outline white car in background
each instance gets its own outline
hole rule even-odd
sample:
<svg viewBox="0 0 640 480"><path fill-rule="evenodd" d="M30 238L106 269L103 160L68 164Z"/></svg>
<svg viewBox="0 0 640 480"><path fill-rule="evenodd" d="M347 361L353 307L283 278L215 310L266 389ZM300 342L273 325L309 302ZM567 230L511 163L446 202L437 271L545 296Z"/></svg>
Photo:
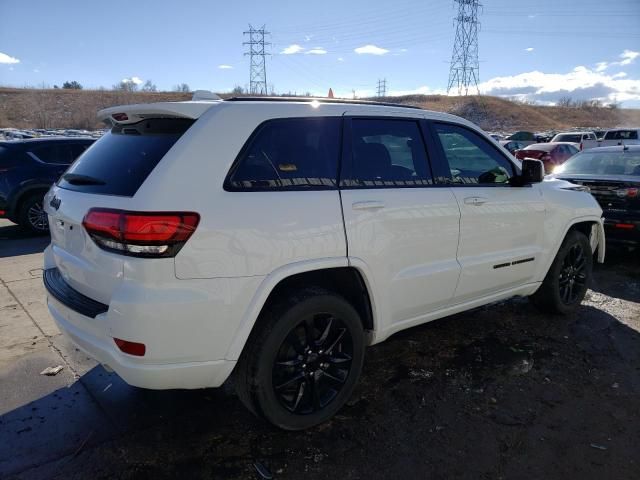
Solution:
<svg viewBox="0 0 640 480"><path fill-rule="evenodd" d="M601 141L599 141L599 146L633 145L640 144L640 129L636 128L631 129L612 129L607 131Z"/></svg>
<svg viewBox="0 0 640 480"><path fill-rule="evenodd" d="M591 131L577 131L575 132L564 132L556 134L551 140L551 142L565 142L577 144L579 146L579 150L583 150L597 147L599 146L599 142L595 133Z"/></svg>
<svg viewBox="0 0 640 480"><path fill-rule="evenodd" d="M604 259L604 233L600 207L585 189L561 180L543 180L543 165L535 159L521 163L472 123L455 116L396 105L321 100L242 98L120 106L101 111L98 116L115 124L70 167L44 199L52 236L43 258L48 309L62 331L82 350L113 370L131 385L154 389L219 387L233 372L239 396L251 411L284 429L299 430L327 420L343 406L351 394L362 369L365 349L406 328L514 296L529 296L544 311L567 313L577 309L589 285L594 251L601 263Z"/></svg>

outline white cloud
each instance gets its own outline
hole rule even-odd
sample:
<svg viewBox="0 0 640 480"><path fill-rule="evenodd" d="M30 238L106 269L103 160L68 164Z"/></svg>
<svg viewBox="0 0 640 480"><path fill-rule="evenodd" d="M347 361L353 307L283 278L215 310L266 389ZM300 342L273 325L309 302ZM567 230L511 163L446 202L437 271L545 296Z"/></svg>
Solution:
<svg viewBox="0 0 640 480"><path fill-rule="evenodd" d="M7 54L0 52L0 64L15 64L20 63L20 60Z"/></svg>
<svg viewBox="0 0 640 480"><path fill-rule="evenodd" d="M139 85L143 83L143 80L136 76L131 76L133 77L121 79L123 83L132 83L136 85Z"/></svg>
<svg viewBox="0 0 640 480"><path fill-rule="evenodd" d="M432 89L427 86L423 86L412 89L402 90L392 90L389 92L389 96L395 96L418 95L446 95L446 90L442 89Z"/></svg>
<svg viewBox="0 0 640 480"><path fill-rule="evenodd" d="M327 50L321 47L316 47L314 48L309 50L304 53L307 54L312 54L319 55L323 55L327 53Z"/></svg>
<svg viewBox="0 0 640 480"><path fill-rule="evenodd" d="M218 69L233 69L234 67L230 65L224 64L220 64L219 66L218 64Z"/></svg>
<svg viewBox="0 0 640 480"><path fill-rule="evenodd" d="M315 35L305 35L304 40L305 38L305 42L309 42L314 36Z"/></svg>
<svg viewBox="0 0 640 480"><path fill-rule="evenodd" d="M526 50L524 51L530 52L534 51L534 48L533 47L529 47L524 49Z"/></svg>
<svg viewBox="0 0 640 480"><path fill-rule="evenodd" d="M480 90L483 94L539 101L545 103L555 103L559 98L569 96L576 100L585 100L598 99L604 102L618 100L616 101L640 100L640 80L625 78L619 75L609 75L604 72L582 66L576 66L572 71L565 73L546 73L538 71L533 71L510 76L496 77L484 82L479 85Z"/></svg>
<svg viewBox="0 0 640 480"><path fill-rule="evenodd" d="M40 71L40 70L36 68L34 69L33 70L34 73L39 73Z"/></svg>
<svg viewBox="0 0 640 480"><path fill-rule="evenodd" d="M620 72L615 74L610 78L623 78L627 76L627 73L625 72Z"/></svg>
<svg viewBox="0 0 640 480"><path fill-rule="evenodd" d="M595 69L597 72L601 72L607 69L612 66L623 66L628 65L634 62L636 58L640 57L640 52L626 49L619 55L620 61L608 62L603 61L597 63Z"/></svg>
<svg viewBox="0 0 640 480"><path fill-rule="evenodd" d="M296 54L301 52L304 51L304 47L301 46L297 44L292 44L287 47L280 52L282 54L288 55L292 54Z"/></svg>
<svg viewBox="0 0 640 480"><path fill-rule="evenodd" d="M355 53L360 54L384 55L389 52L389 50L370 44L360 47L354 49Z"/></svg>
<svg viewBox="0 0 640 480"><path fill-rule="evenodd" d="M616 62L620 65L627 65L631 64L634 60L640 56L640 52L636 51L626 50L624 50L622 54L618 56L623 59L619 62Z"/></svg>
<svg viewBox="0 0 640 480"><path fill-rule="evenodd" d="M609 65L609 63L607 62L599 62L596 64L595 71L597 72L601 72L607 69Z"/></svg>
<svg viewBox="0 0 640 480"><path fill-rule="evenodd" d="M342 57L338 57L337 59L339 62L343 62L346 60Z"/></svg>

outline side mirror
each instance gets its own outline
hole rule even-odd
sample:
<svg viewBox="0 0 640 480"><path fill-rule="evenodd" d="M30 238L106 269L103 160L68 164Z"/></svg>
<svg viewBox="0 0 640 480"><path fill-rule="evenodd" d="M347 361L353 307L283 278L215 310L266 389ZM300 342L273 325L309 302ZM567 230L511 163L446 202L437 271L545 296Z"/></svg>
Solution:
<svg viewBox="0 0 640 480"><path fill-rule="evenodd" d="M523 184L536 183L542 182L545 175L545 171L543 162L539 160L529 158L525 158L522 162L522 171L521 180Z"/></svg>

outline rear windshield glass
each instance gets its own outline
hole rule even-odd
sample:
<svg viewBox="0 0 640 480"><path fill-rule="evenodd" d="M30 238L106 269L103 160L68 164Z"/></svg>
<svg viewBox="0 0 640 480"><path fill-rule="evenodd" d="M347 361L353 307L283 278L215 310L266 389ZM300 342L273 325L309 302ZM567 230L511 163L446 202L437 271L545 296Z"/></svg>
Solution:
<svg viewBox="0 0 640 480"><path fill-rule="evenodd" d="M582 135L578 134L560 134L555 137L552 141L555 142L567 142L580 143L581 141Z"/></svg>
<svg viewBox="0 0 640 480"><path fill-rule="evenodd" d="M168 151L192 124L194 120L184 119L165 119L146 119L135 124L114 126L111 131L104 135L79 157L61 178L57 184L62 188L90 193L124 196L133 196L148 176Z"/></svg>
<svg viewBox="0 0 640 480"><path fill-rule="evenodd" d="M640 176L640 151L601 152L599 153L588 151L577 154L560 166L555 172L565 174L588 174L611 175L629 175Z"/></svg>
<svg viewBox="0 0 640 480"><path fill-rule="evenodd" d="M638 130L616 130L614 131L608 131L605 135L605 140L638 140Z"/></svg>

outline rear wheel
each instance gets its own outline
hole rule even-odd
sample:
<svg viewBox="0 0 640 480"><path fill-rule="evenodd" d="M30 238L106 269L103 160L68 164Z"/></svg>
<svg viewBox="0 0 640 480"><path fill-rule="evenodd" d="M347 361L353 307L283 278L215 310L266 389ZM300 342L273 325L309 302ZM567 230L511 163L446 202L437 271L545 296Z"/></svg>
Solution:
<svg viewBox="0 0 640 480"><path fill-rule="evenodd" d="M277 426L287 430L299 430L313 426L329 419L342 407L352 393L362 368L364 353L364 337L362 324L356 311L343 297L325 290L309 288L292 294L282 302L267 308L246 345L238 365L236 383L239 397L251 411Z"/></svg>
<svg viewBox="0 0 640 480"><path fill-rule="evenodd" d="M571 231L567 235L552 264L541 286L535 294L530 297L533 303L543 312L566 314L576 310L584 298L592 276L593 256L589 240L581 231Z"/></svg>
<svg viewBox="0 0 640 480"><path fill-rule="evenodd" d="M49 232L48 218L43 206L44 193L29 195L20 205L18 217L18 223L24 228L35 234L45 234Z"/></svg>

